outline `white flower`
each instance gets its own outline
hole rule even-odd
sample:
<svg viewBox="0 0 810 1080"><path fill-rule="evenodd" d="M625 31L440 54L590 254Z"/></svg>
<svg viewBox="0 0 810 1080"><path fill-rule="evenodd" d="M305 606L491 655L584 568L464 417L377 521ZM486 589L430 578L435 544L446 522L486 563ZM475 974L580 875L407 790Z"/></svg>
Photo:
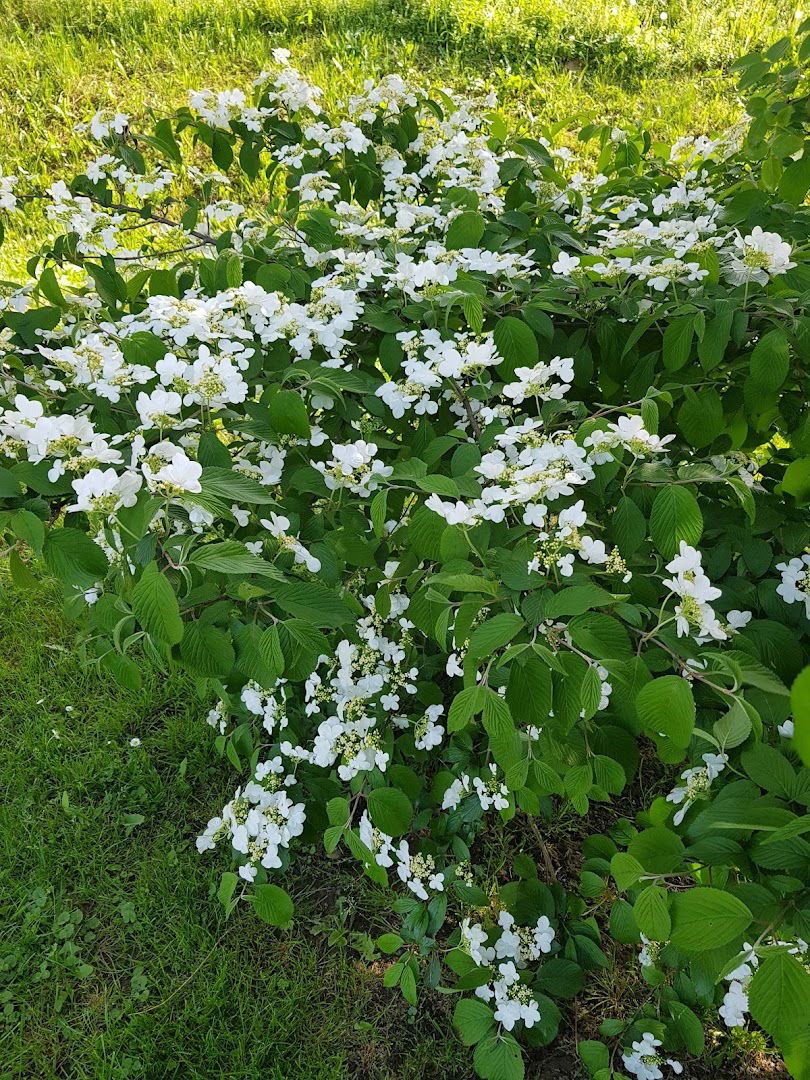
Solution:
<svg viewBox="0 0 810 1080"><path fill-rule="evenodd" d="M332 449L332 458L327 462L314 462L314 467L322 472L327 487L332 491L344 486L357 495L368 496L377 489L381 480L391 475L393 469L375 457L378 448L376 444L360 440L349 444L333 444Z"/></svg>
<svg viewBox="0 0 810 1080"><path fill-rule="evenodd" d="M171 426L182 407L182 400L180 395L173 391L168 391L160 385L150 395L141 391L136 400L136 408L141 419L141 423L144 428L160 427L161 428Z"/></svg>
<svg viewBox="0 0 810 1080"><path fill-rule="evenodd" d="M555 931L546 916L540 916L533 930L534 948L544 954L550 952L555 936Z"/></svg>
<svg viewBox="0 0 810 1080"><path fill-rule="evenodd" d="M643 1033L642 1039L632 1043L631 1051L623 1054L624 1067L639 1080L660 1080L665 1075L660 1067L663 1063L668 1065L676 1075L682 1073L683 1067L676 1059L664 1058L658 1054L657 1048L662 1045L661 1040L656 1039L650 1032Z"/></svg>
<svg viewBox="0 0 810 1080"><path fill-rule="evenodd" d="M805 553L798 557L793 558L786 563L778 563L775 568L781 572L781 581L776 590L786 603L804 603L806 617L810 620L810 554Z"/></svg>
<svg viewBox="0 0 810 1080"><path fill-rule="evenodd" d="M488 935L480 924L470 924L469 918L465 918L460 926L462 942L470 956L478 966L489 966L495 958L495 949L486 946Z"/></svg>
<svg viewBox="0 0 810 1080"><path fill-rule="evenodd" d="M306 549L297 538L289 535L290 522L287 517L271 512L269 519L260 519L261 525L273 535L282 549L290 550L293 554L295 563L302 564L312 573L318 573L321 568L321 562Z"/></svg>
<svg viewBox="0 0 810 1080"><path fill-rule="evenodd" d="M728 762L728 756L723 753L719 754L707 753L702 756L704 766L687 769L680 775L684 784L677 786L666 796L666 800L678 804L682 804L673 817L673 822L676 826L680 825L687 811L695 801L706 798L712 782L723 770Z"/></svg>
<svg viewBox="0 0 810 1080"><path fill-rule="evenodd" d="M744 628L752 619L752 611L743 611L736 609L732 609L727 613L726 618L728 626L734 630L739 630Z"/></svg>
<svg viewBox="0 0 810 1080"><path fill-rule="evenodd" d="M691 633L698 641L710 639L725 640L729 635L709 603L721 596L721 591L712 585L702 568L701 555L696 549L680 540L679 553L665 568L675 576L662 583L681 599L675 608L677 635L683 636Z"/></svg>
<svg viewBox="0 0 810 1080"><path fill-rule="evenodd" d="M183 451L178 451L172 457L170 461L151 476L146 475L151 489L169 492L181 492L198 493L202 491L202 486L200 480L202 473L202 467L199 463L189 459Z"/></svg>
<svg viewBox="0 0 810 1080"><path fill-rule="evenodd" d="M743 284L752 280L764 286L772 276L777 276L785 273L796 265L791 259L791 245L778 234L763 231L760 226L755 226L751 233L744 237L737 235L734 248L730 253L726 274L730 281L736 284Z"/></svg>
<svg viewBox="0 0 810 1080"><path fill-rule="evenodd" d="M540 362L531 368L519 367L514 370L518 381L504 385L503 395L512 399L515 405L520 405L528 398L535 398L539 400L561 399L570 388L574 378L573 359L556 356L548 364Z"/></svg>
<svg viewBox="0 0 810 1080"><path fill-rule="evenodd" d="M440 745L445 732L444 726L435 722L443 715L444 709L443 705L434 705L428 707L423 717L417 723L415 729L415 746L417 750L430 750Z"/></svg>
<svg viewBox="0 0 810 1080"><path fill-rule="evenodd" d="M142 481L136 473L127 471L119 475L114 468L103 470L95 468L88 471L85 476L72 481L72 486L77 496L77 502L69 507L69 511L99 512L112 516L120 507L130 507L135 505Z"/></svg>
<svg viewBox="0 0 810 1080"><path fill-rule="evenodd" d="M573 271L579 267L581 261L579 256L573 256L563 251L560 251L555 262L551 266L552 273L565 277L570 277Z"/></svg>

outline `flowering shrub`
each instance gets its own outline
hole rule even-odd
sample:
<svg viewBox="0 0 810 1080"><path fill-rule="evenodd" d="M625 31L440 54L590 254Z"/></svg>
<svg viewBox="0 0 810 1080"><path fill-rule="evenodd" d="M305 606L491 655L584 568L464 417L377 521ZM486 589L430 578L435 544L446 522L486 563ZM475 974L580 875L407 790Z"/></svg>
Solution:
<svg viewBox="0 0 810 1080"><path fill-rule="evenodd" d="M809 53L806 22L797 37L739 62L752 123L727 137L654 144L647 132L586 127L579 139L596 145L590 172L548 136L513 130L490 108L405 85L395 75L368 85L334 117L284 53L247 95L194 93L187 107L141 131L127 115L95 116L88 133L102 145L81 176L38 193L11 177L0 183L5 211L43 197L58 235L29 262L30 284L5 290L0 451L1 526L13 582L26 588L41 565L63 582L88 661L125 687L139 687L138 657L193 672L218 748L239 776L233 798L201 828L197 846L221 876L218 896L229 914L243 901L268 923L287 926L293 905L278 881L302 845L345 846L370 879L390 887L396 928L377 943L392 958L384 979L415 1006L421 985L458 995L454 1021L482 1078L521 1078L521 1044L546 1045L590 972L617 961L613 942L635 948L649 992L631 1015L604 1018L600 1040L579 1044L590 1075L656 1078L681 1072L680 1056L703 1053L706 1022L735 1033L754 1019L775 1041L796 1078L810 1075L806 1017L810 1006L807 808L810 803L810 576L809 247L806 75L791 57ZM589 835L566 888L532 856L561 805L583 817L633 784L641 765L664 793L604 835ZM476 841L500 833L513 881L486 867ZM235 174L259 211L250 214L230 197Z"/></svg>

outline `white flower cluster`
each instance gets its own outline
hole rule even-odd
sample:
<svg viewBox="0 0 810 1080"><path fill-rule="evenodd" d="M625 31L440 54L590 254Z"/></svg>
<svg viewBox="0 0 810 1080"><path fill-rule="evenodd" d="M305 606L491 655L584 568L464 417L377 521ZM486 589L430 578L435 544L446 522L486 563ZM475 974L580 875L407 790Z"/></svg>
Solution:
<svg viewBox="0 0 810 1080"><path fill-rule="evenodd" d="M380 482L391 475L393 469L375 456L378 448L374 443L358 440L353 443L341 445L332 444L332 457L326 462L314 462L314 466L323 474L326 485L332 491L344 488L358 495L369 496L380 486Z"/></svg>
<svg viewBox="0 0 810 1080"><path fill-rule="evenodd" d="M481 924L464 919L461 925L461 945L479 967L492 967L497 960L501 961L497 967L499 977L475 989L476 996L486 1001L492 1001L496 1004L495 1019L509 1032L521 1020L528 1029L541 1019L538 1003L527 984L521 981L520 970L550 951L555 937L555 932L546 916L540 916L534 927L521 927L516 925L514 917L508 911L500 911L497 926L489 934Z"/></svg>
<svg viewBox="0 0 810 1080"><path fill-rule="evenodd" d="M18 177L14 176L5 176L0 171L0 209L9 212L14 211L17 207L17 198L14 193L14 188L18 182Z"/></svg>
<svg viewBox="0 0 810 1080"><path fill-rule="evenodd" d="M418 898L424 901L428 900L431 892L435 893L444 891L444 873L438 870L434 858L430 854L411 853L408 841L402 840L396 850L396 868L398 876Z"/></svg>
<svg viewBox="0 0 810 1080"><path fill-rule="evenodd" d="M390 756L384 745L385 732L392 726L408 726L408 719L401 713L402 697L415 695L418 671L406 663L412 625L404 616L409 602L406 596L395 594L391 598L388 628L376 612L358 621L356 628L361 644L345 639L338 644L333 657L322 655L305 684L305 712L307 716L327 715L319 724L311 749L285 741L280 748L282 755L296 761L306 761L323 769L337 765L338 777L347 782L359 773L377 768L385 772ZM424 734L434 738L435 719L441 714L434 712L425 716ZM369 608L373 607L373 598L367 598Z"/></svg>
<svg viewBox="0 0 810 1080"><path fill-rule="evenodd" d="M454 810L468 794L474 791L483 812L491 809L504 810L510 805L509 792L505 784L499 779L497 766L490 762L489 769L490 775L487 779L477 776L472 777L464 773L453 781L443 794L442 810Z"/></svg>
<svg viewBox="0 0 810 1080"><path fill-rule="evenodd" d="M551 271L580 288L595 281L622 287L635 282L643 283L652 294L641 303L647 309L656 302L656 294L669 293L676 295L697 291L710 276L705 259L708 254L719 263L720 271L731 285L763 285L794 268L791 245L776 233L765 231L757 225L746 236L724 224L721 207L709 185L707 170L691 170L649 200L615 195L609 179L601 174L588 178L579 173L570 180L568 190L554 194L555 208L563 210L566 220L589 235L584 254L559 253ZM706 146L708 157L719 148Z"/></svg>
<svg viewBox="0 0 810 1080"><path fill-rule="evenodd" d="M321 568L321 563L319 559L311 554L297 538L289 534L290 524L289 518L271 512L269 519L261 519L260 523L274 538L282 550L290 550L293 554L295 563L302 564L312 573L317 574Z"/></svg>
<svg viewBox="0 0 810 1080"><path fill-rule="evenodd" d="M781 581L776 590L786 603L800 603L804 604L806 618L810 619L810 554L804 552L801 556L792 558L787 563L778 563L775 568L781 572Z"/></svg>
<svg viewBox="0 0 810 1080"><path fill-rule="evenodd" d="M595 478L594 466L610 460L616 447L626 447L637 457L661 453L670 437L659 439L646 431L639 417L623 417L606 432L595 432L585 440L586 447L580 446L569 431L559 431L549 435L544 433L542 421L530 417L520 424L507 427L494 436L498 449L486 453L475 469L484 484L480 497L469 502L448 502L433 494L426 504L450 524L474 525L484 520L502 522L510 510L520 515L524 524L542 527L548 514L547 502L572 495L577 487L587 484ZM607 560L605 549L589 537L575 547L586 561L603 562ZM571 520L563 519L562 529L567 530L577 522L584 525L583 502L570 509ZM490 419L499 419L496 412Z"/></svg>
<svg viewBox="0 0 810 1080"><path fill-rule="evenodd" d="M399 878L420 900L427 901L431 894L444 892L445 872L439 870L432 855L419 853L412 853L408 841L402 840L397 846L392 837L374 827L366 810L359 821L359 835L362 842L372 854L377 865L386 868L395 867Z"/></svg>
<svg viewBox="0 0 810 1080"><path fill-rule="evenodd" d="M306 817L304 802L294 803L287 790L296 784L295 778L291 773L280 779L285 770L279 756L256 766L255 779L236 791L232 800L224 807L220 816L212 818L196 842L199 853L213 849L218 842L227 838L235 851L246 857L246 862L239 867L239 875L247 881L255 880L259 864L266 869L281 868L282 862L279 850L289 848L291 840L302 833Z"/></svg>
<svg viewBox="0 0 810 1080"><path fill-rule="evenodd" d="M491 333L477 339L466 333L444 338L437 330L430 329L419 332L409 330L396 335L403 349L402 380L389 379L375 391L392 412L395 419L401 419L411 407L416 415L436 415L442 401L450 401L455 412L464 420L464 409L458 404L461 384L467 384L482 377L488 368L500 363L502 359L496 350ZM471 410L475 407L468 401Z"/></svg>
<svg viewBox="0 0 810 1080"><path fill-rule="evenodd" d="M646 1032L641 1039L632 1043L630 1052L625 1052L622 1058L624 1067L639 1080L661 1080L664 1074L660 1066L664 1064L668 1064L675 1074L681 1074L683 1070L683 1065L675 1059L665 1058L658 1053L658 1049L662 1044L661 1040L655 1038L652 1033Z"/></svg>
<svg viewBox="0 0 810 1080"><path fill-rule="evenodd" d="M748 1000L747 987L758 964L758 958L752 946L748 943L744 943L741 963L725 977L729 985L719 1009L719 1013L727 1027L744 1027L748 1010Z"/></svg>
<svg viewBox="0 0 810 1080"><path fill-rule="evenodd" d="M282 686L287 681L279 678L273 691L265 690L253 681L249 681L241 690L240 697L242 702L249 713L262 718L262 727L271 735L287 727L288 722L285 693Z"/></svg>
<svg viewBox="0 0 810 1080"><path fill-rule="evenodd" d="M680 806L673 818L674 825L680 825L687 812L694 802L707 798L711 784L725 768L729 760L726 754L707 753L702 755L704 765L687 769L681 775L682 784L677 786L666 796L666 800Z"/></svg>
<svg viewBox="0 0 810 1080"><path fill-rule="evenodd" d="M661 438L647 431L641 416L623 416L615 423L609 423L605 430L598 429L585 439L585 445L593 448L590 460L595 464L602 464L612 459L614 450L620 447L627 450L636 457L641 458L655 454L663 453L667 444L673 440L675 436L671 435Z"/></svg>
<svg viewBox="0 0 810 1080"><path fill-rule="evenodd" d="M708 640L725 640L728 636L728 630L723 626L710 603L721 596L721 590L713 586L703 570L701 554L684 541L680 541L679 553L665 568L674 578L664 580L664 585L680 598L675 608L676 624L678 636L692 635L699 643Z"/></svg>

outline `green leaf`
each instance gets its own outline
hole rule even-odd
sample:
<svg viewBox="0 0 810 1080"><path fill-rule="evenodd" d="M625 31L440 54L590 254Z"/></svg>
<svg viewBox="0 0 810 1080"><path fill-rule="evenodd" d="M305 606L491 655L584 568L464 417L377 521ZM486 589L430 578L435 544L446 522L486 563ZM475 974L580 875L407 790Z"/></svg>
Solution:
<svg viewBox="0 0 810 1080"><path fill-rule="evenodd" d="M700 448L708 446L723 431L725 424L721 397L712 389L702 389L699 395L690 387L684 387L684 402L678 413L678 425L688 443L693 447Z"/></svg>
<svg viewBox="0 0 810 1080"><path fill-rule="evenodd" d="M282 928L287 928L291 923L293 911L293 903L288 893L283 889L271 883L256 885L254 894L248 897L258 917L268 924Z"/></svg>
<svg viewBox="0 0 810 1080"><path fill-rule="evenodd" d="M728 301L720 301L717 305L717 311L714 318L707 324L701 340L698 345L698 356L704 371L710 371L720 363L723 358L730 339L734 313L732 306Z"/></svg>
<svg viewBox="0 0 810 1080"><path fill-rule="evenodd" d="M495 1024L491 1008L479 1000L471 998L460 998L457 1003L454 1011L453 1022L464 1045L473 1046L486 1036L490 1034Z"/></svg>
<svg viewBox="0 0 810 1080"><path fill-rule="evenodd" d="M373 824L381 831L391 836L399 836L409 831L413 816L413 807L407 796L397 788L376 788L369 792L367 799L368 811Z"/></svg>
<svg viewBox="0 0 810 1080"><path fill-rule="evenodd" d="M795 782L795 773L787 759L778 749L764 744L756 744L742 754L741 760L743 767L753 781L767 791L782 798L791 799Z"/></svg>
<svg viewBox="0 0 810 1080"><path fill-rule="evenodd" d="M647 537L647 526L645 517L633 499L628 496L622 496L617 502L615 511L611 519L615 540L621 554L626 558L635 553Z"/></svg>
<svg viewBox="0 0 810 1080"><path fill-rule="evenodd" d="M197 621L186 624L180 647L180 654L184 664L197 674L207 677L226 678L232 670L235 658L234 650L227 632L214 626Z"/></svg>
<svg viewBox="0 0 810 1080"><path fill-rule="evenodd" d="M160 337L148 331L137 331L120 339L120 348L126 360L130 363L152 366L166 354L167 347Z"/></svg>
<svg viewBox="0 0 810 1080"><path fill-rule="evenodd" d="M384 535L385 525L387 518L387 508L388 490L384 488L376 493L371 503L370 510L371 519L375 535L380 538Z"/></svg>
<svg viewBox="0 0 810 1080"><path fill-rule="evenodd" d="M331 824L345 826L349 820L349 804L347 799L343 797L336 797L329 800L326 805L327 817Z"/></svg>
<svg viewBox="0 0 810 1080"><path fill-rule="evenodd" d="M512 1036L506 1033L493 1036L489 1036L478 1043L474 1056L474 1067L479 1076L484 1080L523 1080L525 1073L520 1046Z"/></svg>
<svg viewBox="0 0 810 1080"><path fill-rule="evenodd" d="M521 616L514 613L505 612L494 616L484 622L475 629L470 637L468 651L474 657L489 657L497 650L507 644L525 625Z"/></svg>
<svg viewBox="0 0 810 1080"><path fill-rule="evenodd" d="M539 351L536 337L527 324L512 316L507 316L498 320L494 329L494 341L498 352L503 359L499 369L504 376L513 374L516 367L521 366L533 367L539 359Z"/></svg>
<svg viewBox="0 0 810 1080"><path fill-rule="evenodd" d="M159 571L156 563L150 563L133 589L132 598L132 609L139 622L147 633L170 645L177 644L183 637L184 627L180 617L178 600L169 582Z"/></svg>
<svg viewBox="0 0 810 1080"><path fill-rule="evenodd" d="M307 623L296 619L291 619L278 626L280 644L284 660L284 673L290 680L298 680L306 678L314 668L317 657L328 650L327 639L321 631Z"/></svg>
<svg viewBox="0 0 810 1080"><path fill-rule="evenodd" d="M545 610L545 617L550 618L578 615L597 607L612 605L615 600L610 593L596 585L588 584L579 586L572 586L563 589L549 598Z"/></svg>
<svg viewBox="0 0 810 1080"><path fill-rule="evenodd" d="M248 551L244 544L235 540L209 542L197 548L192 552L189 561L192 565L215 572L233 575L246 575L255 574L272 578L279 581L284 581L284 576L280 570L259 556Z"/></svg>
<svg viewBox="0 0 810 1080"><path fill-rule="evenodd" d="M597 669L595 665L591 664L587 668L580 687L580 706L583 719L590 720L596 713L600 703L602 691L602 682Z"/></svg>
<svg viewBox="0 0 810 1080"><path fill-rule="evenodd" d="M669 1005L669 1010L674 1022L675 1027L687 1050L692 1055L699 1056L703 1054L705 1047L705 1035L702 1023L696 1015L685 1005L678 1001L671 1001Z"/></svg>
<svg viewBox="0 0 810 1080"><path fill-rule="evenodd" d="M327 854L332 854L335 850L343 837L344 831L344 826L340 825L327 827L324 832L324 847Z"/></svg>
<svg viewBox="0 0 810 1080"><path fill-rule="evenodd" d="M664 889L658 886L651 886L641 891L633 907L633 913L639 929L648 939L660 942L669 940L671 922L666 893Z"/></svg>
<svg viewBox="0 0 810 1080"><path fill-rule="evenodd" d="M604 1043L594 1040L578 1041L577 1048L580 1057L591 1075L602 1069L608 1069L610 1064L610 1057L608 1048Z"/></svg>
<svg viewBox="0 0 810 1080"><path fill-rule="evenodd" d="M713 724L712 730L722 749L725 750L737 747L747 739L752 729L752 722L743 702L738 700L732 706L726 714Z"/></svg>
<svg viewBox="0 0 810 1080"><path fill-rule="evenodd" d="M301 582L278 583L274 590L274 600L279 606L292 615L315 626L329 628L342 626L355 621L357 617L335 591L317 582Z"/></svg>
<svg viewBox="0 0 810 1080"><path fill-rule="evenodd" d="M300 394L292 390L278 390L270 396L268 404L269 421L274 430L280 434L294 435L303 438L309 438L310 434L309 418L306 405Z"/></svg>
<svg viewBox="0 0 810 1080"><path fill-rule="evenodd" d="M387 933L382 935L378 938L376 943L378 948L385 954L389 955L397 951L404 944L404 940L400 935L393 933Z"/></svg>
<svg viewBox="0 0 810 1080"><path fill-rule="evenodd" d="M666 874L676 870L682 861L684 846L679 836L672 830L663 826L653 826L643 830L632 837L628 845L628 854L639 861L647 873Z"/></svg>
<svg viewBox="0 0 810 1080"><path fill-rule="evenodd" d="M468 293L464 295L462 302L462 308L466 322L470 329L476 334L480 334L483 328L484 319L482 303L478 296Z"/></svg>
<svg viewBox="0 0 810 1080"><path fill-rule="evenodd" d="M793 1036L805 1030L810 1009L810 976L796 958L784 951L769 954L757 968L748 987L749 1007L754 1020L779 1042L789 1042Z"/></svg>
<svg viewBox="0 0 810 1080"><path fill-rule="evenodd" d="M568 999L574 998L582 989L584 982L584 973L582 968L574 961L562 956L555 956L541 965L535 983L536 988L556 997Z"/></svg>
<svg viewBox="0 0 810 1080"><path fill-rule="evenodd" d="M483 709L486 696L484 687L474 686L466 688L458 693L451 704L448 716L448 731L452 733L465 727L474 716Z"/></svg>
<svg viewBox="0 0 810 1080"><path fill-rule="evenodd" d="M237 874L228 871L222 873L217 893L217 897L222 905L227 909L229 908L239 880Z"/></svg>
<svg viewBox="0 0 810 1080"><path fill-rule="evenodd" d="M16 498L22 493L19 481L16 478L6 467L0 467L0 498Z"/></svg>
<svg viewBox="0 0 810 1080"><path fill-rule="evenodd" d="M485 693L482 720L490 742L490 747L497 763L506 771L514 763L516 738L515 726L507 703L492 689L485 687Z"/></svg>
<svg viewBox="0 0 810 1080"><path fill-rule="evenodd" d="M683 367L690 357L694 330L695 316L691 315L673 319L666 326L663 337L663 359L664 367L669 371L676 371Z"/></svg>
<svg viewBox="0 0 810 1080"><path fill-rule="evenodd" d="M45 536L45 525L41 518L29 510L21 509L11 513L9 517L9 524L15 535L29 545L35 554L41 554Z"/></svg>
<svg viewBox="0 0 810 1080"><path fill-rule="evenodd" d="M222 499L228 504L237 503L267 505L276 501L267 488L251 477L246 476L228 467L210 466L203 469L200 480L203 494ZM214 435L214 440L227 457L229 452ZM220 451L208 450L209 455ZM203 439L213 433L204 433ZM207 445L211 447L211 441Z"/></svg>
<svg viewBox="0 0 810 1080"><path fill-rule="evenodd" d="M681 540L691 546L695 546L699 543L703 530L703 518L696 499L687 487L674 485L659 490L654 500L650 520L650 534L657 548L666 559L671 559L678 553Z"/></svg>
<svg viewBox="0 0 810 1080"><path fill-rule="evenodd" d="M729 893L713 888L698 887L675 895L672 902L672 923L671 942L678 948L688 952L702 952L722 947L740 937L750 925L753 917L749 908L741 901Z"/></svg>
<svg viewBox="0 0 810 1080"><path fill-rule="evenodd" d="M801 205L810 187L810 154L805 150L801 158L788 164L783 173L779 182L778 193L781 198L797 206Z"/></svg>
<svg viewBox="0 0 810 1080"><path fill-rule="evenodd" d="M45 563L49 571L66 585L81 588L89 588L105 578L109 564L107 559L101 549L86 533L70 528L53 528L48 531L44 542L43 551Z"/></svg>
<svg viewBox="0 0 810 1080"><path fill-rule="evenodd" d="M236 639L237 651L237 664L238 670L261 686L267 688L274 686L277 678L284 672L284 658L280 643L278 630L275 626L265 629L253 624L247 624L239 631Z"/></svg>
<svg viewBox="0 0 810 1080"><path fill-rule="evenodd" d="M801 671L794 681L791 690L791 704L794 720L793 746L806 766L810 767L810 665Z"/></svg>
<svg viewBox="0 0 810 1080"><path fill-rule="evenodd" d="M400 989L403 996L410 1006L417 1006L417 996L415 975L409 963L402 967L400 982Z"/></svg>
<svg viewBox="0 0 810 1080"><path fill-rule="evenodd" d="M775 329L763 335L756 344L751 354L750 367L751 376L757 384L767 391L777 390L784 383L789 371L790 351L787 335L780 329Z"/></svg>
<svg viewBox="0 0 810 1080"><path fill-rule="evenodd" d="M803 505L810 501L810 458L805 457L792 461L785 471L781 485L781 490L796 498L799 503Z"/></svg>
<svg viewBox="0 0 810 1080"><path fill-rule="evenodd" d="M644 868L636 858L624 852L618 852L612 856L610 863L611 873L620 892L624 892L636 884L644 872Z"/></svg>
<svg viewBox="0 0 810 1080"><path fill-rule="evenodd" d="M477 248L485 229L485 221L482 215L476 211L464 211L453 219L447 230L445 247L449 250L453 249L472 248Z"/></svg>
<svg viewBox="0 0 810 1080"><path fill-rule="evenodd" d="M138 691L142 685L142 678L138 666L128 657L116 652L110 651L101 658L101 666L112 675L117 684L131 691Z"/></svg>
<svg viewBox="0 0 810 1080"><path fill-rule="evenodd" d="M692 688L686 680L678 676L666 675L653 680L642 687L635 700L636 710L644 728L651 735L665 734L678 748L686 748L690 743L695 724L696 710Z"/></svg>
<svg viewBox="0 0 810 1080"><path fill-rule="evenodd" d="M47 267L42 273L38 282L38 286L42 293L49 302L59 307L66 307L67 303L59 285L54 271L52 267Z"/></svg>
<svg viewBox="0 0 810 1080"><path fill-rule="evenodd" d="M513 716L520 725L535 724L541 727L547 723L552 704L552 679L550 669L535 656L529 656L524 663L516 662L511 665L506 695L506 701Z"/></svg>

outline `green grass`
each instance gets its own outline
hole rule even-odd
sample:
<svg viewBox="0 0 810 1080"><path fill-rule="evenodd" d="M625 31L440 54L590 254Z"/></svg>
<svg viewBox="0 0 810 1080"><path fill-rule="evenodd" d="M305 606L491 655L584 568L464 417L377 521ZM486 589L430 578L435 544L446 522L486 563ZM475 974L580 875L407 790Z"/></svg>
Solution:
<svg viewBox="0 0 810 1080"><path fill-rule="evenodd" d="M42 179L86 160L85 142L72 129L102 107L119 107L138 115L148 108L181 105L189 88L248 85L280 45L291 49L294 63L326 89L328 103L358 87L364 78L396 70L469 93L495 88L507 113L577 126L586 119L621 123L641 119L660 137L722 129L740 116L728 65L738 56L791 30L796 4L783 0L611 0L391 0L258 0L250 5L229 0L8 0L0 53L0 171L25 170ZM18 265L43 232L42 221L29 222L28 243L15 240L7 250L5 266Z"/></svg>
<svg viewBox="0 0 810 1080"><path fill-rule="evenodd" d="M82 667L73 650L73 629L60 618L57 596L41 590L24 596L9 588L0 598L0 1076L100 1080L228 1077L297 1080L464 1078L471 1076L468 1053L451 1035L447 999L438 999L412 1023L401 997L386 990L354 927L386 929L382 899L336 863L305 854L291 878L297 913L294 929L282 934L263 925L246 909L226 923L211 888L216 871L196 853L193 836L232 788L233 772L213 752L213 736L203 721L206 708L180 678L151 678L139 694L126 694ZM334 915L338 892L345 894L341 918ZM330 945L329 933L349 942Z"/></svg>

